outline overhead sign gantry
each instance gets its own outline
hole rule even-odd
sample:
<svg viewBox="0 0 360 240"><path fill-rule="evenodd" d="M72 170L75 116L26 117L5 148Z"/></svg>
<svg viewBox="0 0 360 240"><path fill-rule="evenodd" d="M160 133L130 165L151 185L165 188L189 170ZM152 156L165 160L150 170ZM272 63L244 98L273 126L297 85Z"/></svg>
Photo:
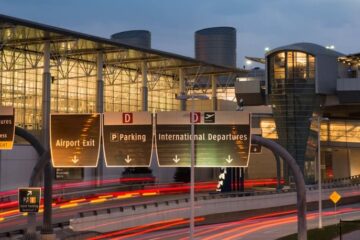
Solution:
<svg viewBox="0 0 360 240"><path fill-rule="evenodd" d="M194 112L195 135L191 135L191 112L163 112L157 113L156 122L156 131L155 136L158 161L161 167L189 167L191 158L190 154L191 150L191 139L194 138L195 144L195 167L245 167L248 165L251 137L250 128L251 130L251 117L250 113L229 111L216 111L212 112Z"/></svg>
<svg viewBox="0 0 360 240"><path fill-rule="evenodd" d="M160 112L156 114L156 122L153 124L153 115L148 112L127 112L96 114L51 114L50 137L53 166L62 168L73 167L96 167L100 151L100 140L102 131L105 160L108 167L149 167L152 155L152 149L156 149L156 155L160 167L189 167L191 160L191 139L194 138L195 160L195 167L248 167L251 137L251 114L246 112L223 111L203 112L193 112L195 122L191 123L191 112L180 112ZM191 127L193 123L195 127L194 135L191 134ZM101 131L102 116L104 117Z"/></svg>

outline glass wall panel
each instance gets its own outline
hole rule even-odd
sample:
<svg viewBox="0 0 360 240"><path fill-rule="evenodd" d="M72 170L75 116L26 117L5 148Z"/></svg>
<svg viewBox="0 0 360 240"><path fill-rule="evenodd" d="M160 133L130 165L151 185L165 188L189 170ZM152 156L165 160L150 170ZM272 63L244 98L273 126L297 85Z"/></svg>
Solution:
<svg viewBox="0 0 360 240"><path fill-rule="evenodd" d="M305 155L309 134L310 121L309 120L315 110L315 102L316 98L315 89L315 57L307 53L290 50L274 53L268 57L268 79L270 100L273 107L274 119L276 124L279 143L286 148L297 161L301 169L304 169L305 163Z"/></svg>
<svg viewBox="0 0 360 240"><path fill-rule="evenodd" d="M0 59L0 105L5 106L13 106L15 110L15 125L31 130L36 130L40 128L41 116L40 114L42 93L42 60L35 56L34 59L39 59L35 62L33 61L29 61L29 53L20 48L16 49L9 49L5 48L0 51L1 58Z"/></svg>

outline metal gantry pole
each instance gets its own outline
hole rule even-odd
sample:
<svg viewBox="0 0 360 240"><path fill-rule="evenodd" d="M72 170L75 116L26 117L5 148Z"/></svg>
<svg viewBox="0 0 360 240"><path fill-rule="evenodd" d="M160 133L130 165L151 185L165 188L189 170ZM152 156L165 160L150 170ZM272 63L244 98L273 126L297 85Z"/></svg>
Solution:
<svg viewBox="0 0 360 240"><path fill-rule="evenodd" d="M147 83L148 85L147 72L147 65L146 61L142 61L141 65L142 81L142 111L148 111L148 90Z"/></svg>
<svg viewBox="0 0 360 240"><path fill-rule="evenodd" d="M179 71L179 95L180 103L179 110L181 111L185 111L186 109L186 99L185 94L186 96L185 84L185 80L184 73L182 68L180 68Z"/></svg>
<svg viewBox="0 0 360 240"><path fill-rule="evenodd" d="M320 130L321 132L321 118L319 115L317 119L318 133L318 152L317 156L318 164L318 209L319 215L318 228L321 229L322 227L322 195L321 174L321 152L320 147L321 141L320 136L321 138Z"/></svg>
<svg viewBox="0 0 360 240"><path fill-rule="evenodd" d="M190 182L191 180L190 189L190 240L194 240L194 232L195 228L194 224L195 212L195 202L194 204L195 196L194 198L195 192L195 175L194 171L195 161L195 151L194 140L195 128L194 123L195 119L194 115L194 95L190 98L192 99L191 116L191 163Z"/></svg>
<svg viewBox="0 0 360 240"><path fill-rule="evenodd" d="M192 94L191 96L185 95L181 95L176 97L176 99L181 100L191 99L192 101L190 116L191 128L191 142L190 159L191 157L190 166L190 222L190 240L194 239L193 236L194 236L195 220L194 222L195 214L195 141L194 137L195 133L195 121L194 104L194 100L195 98L200 99L207 99L209 98L205 95L196 95Z"/></svg>
<svg viewBox="0 0 360 240"><path fill-rule="evenodd" d="M104 82L103 73L104 59L103 52L99 51L97 54L97 77L96 98L96 109L97 113L103 113L104 111ZM97 186L100 186L102 182L103 178L103 174L104 154L103 149L104 148L100 147L100 153L98 162L98 166L95 169L95 178ZM102 145L102 141L100 141L101 146Z"/></svg>
<svg viewBox="0 0 360 240"><path fill-rule="evenodd" d="M212 110L217 111L218 106L217 105L217 80L215 75L211 75L212 92Z"/></svg>
<svg viewBox="0 0 360 240"><path fill-rule="evenodd" d="M297 218L298 236L298 240L307 240L307 231L306 208L306 190L304 178L298 165L295 160L287 150L280 145L273 141L254 135L253 135L251 139L252 143L259 144L271 150L274 155L279 155L283 160L283 161L287 163L294 176L296 186L297 196Z"/></svg>
<svg viewBox="0 0 360 240"><path fill-rule="evenodd" d="M50 150L50 137L49 130L50 126L51 98L51 85L50 62L50 43L48 40L44 45L44 59L43 82L43 87L42 110L42 120L43 124L42 129L42 144L46 152ZM52 223L52 184L53 178L52 167L49 161L44 168L44 203L43 224L41 232L44 235L52 236L54 238L53 234Z"/></svg>

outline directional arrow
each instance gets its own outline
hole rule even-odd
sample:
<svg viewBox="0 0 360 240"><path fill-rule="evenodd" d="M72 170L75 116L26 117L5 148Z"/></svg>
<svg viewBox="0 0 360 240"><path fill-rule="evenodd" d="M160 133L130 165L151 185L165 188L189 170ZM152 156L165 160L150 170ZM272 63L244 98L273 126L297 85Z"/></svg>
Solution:
<svg viewBox="0 0 360 240"><path fill-rule="evenodd" d="M31 196L32 195L32 191L30 190L28 190L27 195L27 196Z"/></svg>
<svg viewBox="0 0 360 240"><path fill-rule="evenodd" d="M71 160L75 165L78 161L79 163L79 160L75 154L74 156Z"/></svg>
<svg viewBox="0 0 360 240"><path fill-rule="evenodd" d="M179 159L177 155L176 154L174 159L173 157L173 161L176 163L178 163L180 161L180 157Z"/></svg>
<svg viewBox="0 0 360 240"><path fill-rule="evenodd" d="M229 154L227 159L224 159L230 164L233 160Z"/></svg>
<svg viewBox="0 0 360 240"><path fill-rule="evenodd" d="M127 157L128 158L123 159L127 162L125 163L130 163L132 160L129 156L128 154Z"/></svg>

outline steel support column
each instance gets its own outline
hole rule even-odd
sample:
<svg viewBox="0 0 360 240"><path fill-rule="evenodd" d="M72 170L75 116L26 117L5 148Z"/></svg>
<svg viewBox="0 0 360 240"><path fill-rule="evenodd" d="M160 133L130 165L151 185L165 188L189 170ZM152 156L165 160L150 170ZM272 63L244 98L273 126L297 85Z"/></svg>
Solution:
<svg viewBox="0 0 360 240"><path fill-rule="evenodd" d="M96 99L96 112L99 113L103 113L104 111L104 88L103 71L103 67L104 63L103 58L103 54L102 52L98 52L97 57L97 78ZM100 153L98 162L98 166L95 169L95 176L98 187L100 185L102 180L103 180L103 172L104 156L103 149L104 148L100 147ZM99 143L102 144L102 141Z"/></svg>
<svg viewBox="0 0 360 240"><path fill-rule="evenodd" d="M185 89L185 80L184 73L182 68L179 68L179 94L180 96L184 96L186 94ZM186 111L186 98L181 98L180 101L180 111Z"/></svg>
<svg viewBox="0 0 360 240"><path fill-rule="evenodd" d="M280 190L282 188L281 185L281 168L280 157L278 155L274 155L274 156L276 160L277 177L277 190Z"/></svg>
<svg viewBox="0 0 360 240"><path fill-rule="evenodd" d="M50 62L50 43L48 40L44 45L44 53L43 84L42 107L42 122L41 141L44 148L47 153L50 149L50 135L49 133L51 101L51 85ZM53 178L52 167L49 161L44 168L44 203L43 224L42 228L41 233L45 235L53 235L52 222L52 184Z"/></svg>
<svg viewBox="0 0 360 240"><path fill-rule="evenodd" d="M148 88L147 69L147 65L146 61L142 61L141 65L142 83L142 111L148 111Z"/></svg>
<svg viewBox="0 0 360 240"><path fill-rule="evenodd" d="M271 140L267 139L254 135L252 137L252 143L259 144L271 150L274 154L282 158L288 165L293 174L296 186L297 196L297 218L298 236L298 240L307 240L307 233L306 210L306 191L304 178L300 169L296 161L287 150L280 145L275 142Z"/></svg>
<svg viewBox="0 0 360 240"><path fill-rule="evenodd" d="M218 110L217 101L217 80L215 75L211 75L211 79L212 93L212 109L213 111L217 111Z"/></svg>

